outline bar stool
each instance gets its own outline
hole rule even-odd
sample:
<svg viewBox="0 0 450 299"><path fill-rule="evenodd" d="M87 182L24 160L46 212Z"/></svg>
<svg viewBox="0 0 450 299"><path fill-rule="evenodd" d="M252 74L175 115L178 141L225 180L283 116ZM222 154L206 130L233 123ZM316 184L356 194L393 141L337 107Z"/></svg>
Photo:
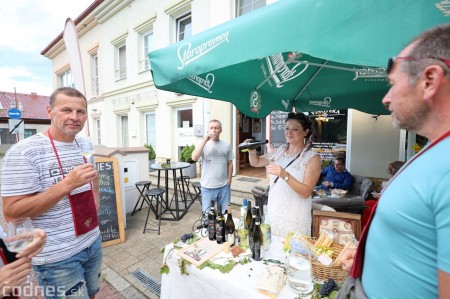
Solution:
<svg viewBox="0 0 450 299"><path fill-rule="evenodd" d="M147 190L145 195L147 200L149 204L148 212L143 232L144 235L146 231L157 231L159 236L160 234L161 216L163 212L163 208L162 205L164 200L163 195L165 193L165 189L161 188L152 188L154 189ZM147 229L147 226L150 213L150 209L154 212L156 217L156 221L158 221L158 229ZM157 201L155 202L155 208L153 208L153 200Z"/></svg>
<svg viewBox="0 0 450 299"><path fill-rule="evenodd" d="M187 194L185 193L188 193L192 201L192 195L189 186L190 181L190 177L188 176L181 176L183 177L178 177L176 178L177 186L179 193L186 206L187 198Z"/></svg>
<svg viewBox="0 0 450 299"><path fill-rule="evenodd" d="M193 181L192 186L194 189L195 193L191 204L200 197L201 197L201 186L200 182L194 182ZM199 200L201 206L202 202L199 198Z"/></svg>
<svg viewBox="0 0 450 299"><path fill-rule="evenodd" d="M131 216L133 216L140 201L142 199L141 205L138 211L141 211L143 205L145 200L145 193L149 190L151 183L151 181L140 181L135 183L136 188L138 189L139 195L138 199L132 213L131 212Z"/></svg>

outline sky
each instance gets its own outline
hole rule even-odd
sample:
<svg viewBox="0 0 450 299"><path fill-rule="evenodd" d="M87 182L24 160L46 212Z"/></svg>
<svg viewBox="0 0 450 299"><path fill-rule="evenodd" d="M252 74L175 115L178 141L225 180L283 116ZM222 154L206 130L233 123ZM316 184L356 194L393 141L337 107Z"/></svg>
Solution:
<svg viewBox="0 0 450 299"><path fill-rule="evenodd" d="M35 92L41 95L50 95L53 90L51 61L47 58L40 54L64 29L66 19L70 17L74 20L95 0L18 0L10 1L2 1L0 8L0 91L13 92L15 87L17 93L27 93Z"/></svg>

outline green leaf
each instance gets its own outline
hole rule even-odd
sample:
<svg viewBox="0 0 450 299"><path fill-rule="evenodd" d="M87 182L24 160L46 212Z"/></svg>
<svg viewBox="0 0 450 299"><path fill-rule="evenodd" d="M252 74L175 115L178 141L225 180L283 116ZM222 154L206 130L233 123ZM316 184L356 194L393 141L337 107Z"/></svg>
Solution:
<svg viewBox="0 0 450 299"><path fill-rule="evenodd" d="M209 261L207 261L205 262L198 267L200 270L208 266L209 265Z"/></svg>
<svg viewBox="0 0 450 299"><path fill-rule="evenodd" d="M160 253L164 253L165 251L165 247L162 247L160 251Z"/></svg>
<svg viewBox="0 0 450 299"><path fill-rule="evenodd" d="M250 258L249 257L245 257L241 259L240 258L239 263L242 265L246 264L250 262Z"/></svg>
<svg viewBox="0 0 450 299"><path fill-rule="evenodd" d="M167 264L163 264L160 269L160 273L161 275L163 274L167 274L171 271L170 270Z"/></svg>
<svg viewBox="0 0 450 299"><path fill-rule="evenodd" d="M188 271L187 273L186 265L191 263L182 258L181 257L178 261L179 266L181 274L184 275L189 275Z"/></svg>
<svg viewBox="0 0 450 299"><path fill-rule="evenodd" d="M338 291L333 291L328 295L329 299L335 299L338 294Z"/></svg>

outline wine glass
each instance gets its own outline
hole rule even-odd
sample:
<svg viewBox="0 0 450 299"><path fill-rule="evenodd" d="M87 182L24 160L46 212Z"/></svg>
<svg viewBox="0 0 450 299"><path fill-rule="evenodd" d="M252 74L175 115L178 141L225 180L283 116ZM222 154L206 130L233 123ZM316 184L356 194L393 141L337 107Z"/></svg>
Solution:
<svg viewBox="0 0 450 299"><path fill-rule="evenodd" d="M11 252L19 253L22 252L25 247L33 241L34 237L34 228L31 219L28 217L24 217L8 222L7 225L7 230L6 232L7 236L3 240L8 250ZM31 269L24 284L30 284L38 275Z"/></svg>
<svg viewBox="0 0 450 299"><path fill-rule="evenodd" d="M312 279L312 272L311 255L310 251L308 247L300 238L301 234L299 233L291 237L291 242L290 251L286 262L287 278L287 285L291 291L292 291L300 296L297 298L305 298L312 294L314 285Z"/></svg>
<svg viewBox="0 0 450 299"><path fill-rule="evenodd" d="M95 151L94 149L92 137L88 136L84 136L82 137L84 138L80 139L79 144L80 151L82 155L87 161L89 163L93 164L94 168L97 166L95 166L94 155Z"/></svg>

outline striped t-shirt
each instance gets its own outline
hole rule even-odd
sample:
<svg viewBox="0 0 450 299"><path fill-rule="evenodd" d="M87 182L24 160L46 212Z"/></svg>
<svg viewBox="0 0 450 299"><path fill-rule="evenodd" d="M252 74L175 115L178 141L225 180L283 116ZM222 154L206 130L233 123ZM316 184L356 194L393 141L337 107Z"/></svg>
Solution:
<svg viewBox="0 0 450 299"><path fill-rule="evenodd" d="M1 196L16 196L44 192L58 182L63 179L57 159L49 138L41 133L39 133L23 140L11 147L4 157L1 172ZM68 258L80 252L93 243L101 235L98 226L87 233L77 237L75 233L75 229L69 199L65 196L47 212L33 219L33 226L46 230L47 240L44 250L32 260L34 264L54 263ZM53 140L57 150L65 177L74 167L85 163L76 141L66 143ZM90 190L90 183L72 191L70 195ZM75 137L79 144L82 137Z"/></svg>

